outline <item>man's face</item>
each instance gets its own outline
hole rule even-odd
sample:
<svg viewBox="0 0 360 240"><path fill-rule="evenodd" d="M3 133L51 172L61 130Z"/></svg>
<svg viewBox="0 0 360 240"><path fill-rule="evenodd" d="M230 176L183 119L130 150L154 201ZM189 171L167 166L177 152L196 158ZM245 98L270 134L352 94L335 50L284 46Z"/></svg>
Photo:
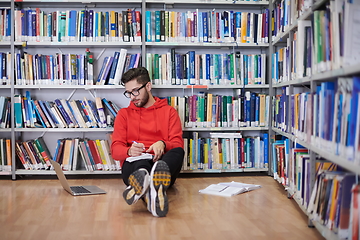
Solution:
<svg viewBox="0 0 360 240"><path fill-rule="evenodd" d="M138 107L144 107L146 103L147 103L149 99L149 95L148 88L149 82L146 82L148 83L142 85L137 82L136 79L130 81L125 84L125 91L129 94L130 92L130 100Z"/></svg>

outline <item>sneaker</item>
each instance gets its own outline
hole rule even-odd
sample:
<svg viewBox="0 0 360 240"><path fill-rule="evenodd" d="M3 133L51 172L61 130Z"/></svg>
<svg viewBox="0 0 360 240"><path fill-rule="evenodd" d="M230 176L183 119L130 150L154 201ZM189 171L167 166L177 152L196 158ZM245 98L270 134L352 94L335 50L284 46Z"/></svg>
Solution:
<svg viewBox="0 0 360 240"><path fill-rule="evenodd" d="M130 205L134 204L135 203L145 194L148 189L150 180L149 178L149 174L147 170L143 168L137 170L130 175L128 180L130 185L127 187L123 193L123 196L126 202Z"/></svg>
<svg viewBox="0 0 360 240"><path fill-rule="evenodd" d="M150 192L149 190L143 195L142 199L146 206L148 211L151 213L152 212L151 209L151 203Z"/></svg>
<svg viewBox="0 0 360 240"><path fill-rule="evenodd" d="M168 212L168 199L166 193L167 188L170 186L171 176L168 165L164 161L160 160L153 165L150 176L150 200L151 212L153 216L160 217L165 217Z"/></svg>

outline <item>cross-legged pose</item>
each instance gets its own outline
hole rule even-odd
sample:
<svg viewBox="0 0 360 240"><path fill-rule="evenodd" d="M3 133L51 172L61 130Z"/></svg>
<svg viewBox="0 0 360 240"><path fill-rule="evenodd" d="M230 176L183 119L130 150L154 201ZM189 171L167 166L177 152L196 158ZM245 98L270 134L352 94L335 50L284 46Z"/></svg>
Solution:
<svg viewBox="0 0 360 240"><path fill-rule="evenodd" d="M122 168L122 177L124 182L127 186L123 194L125 201L130 205L136 203L141 197L147 204L147 208L154 216L163 217L167 214L169 209L166 191L175 181L181 169L184 155L183 145L182 130L180 119L176 110L167 104L167 100L154 97L151 92L152 86L147 68L140 67L131 69L124 74L121 80L125 87L124 95L131 100L129 106L120 110L117 115L115 121L111 149L112 155L115 160L119 160ZM136 158L135 162L129 160Z"/></svg>

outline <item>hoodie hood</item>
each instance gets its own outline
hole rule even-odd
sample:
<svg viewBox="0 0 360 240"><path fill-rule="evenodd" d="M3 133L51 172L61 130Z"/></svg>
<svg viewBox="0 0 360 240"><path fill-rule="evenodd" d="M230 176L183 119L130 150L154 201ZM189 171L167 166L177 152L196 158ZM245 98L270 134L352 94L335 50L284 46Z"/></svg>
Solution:
<svg viewBox="0 0 360 240"><path fill-rule="evenodd" d="M151 106L147 108L138 107L132 102L130 102L129 109L132 113L131 113L133 121L132 125L133 125L135 133L136 141L142 141L141 137L142 133L147 132L150 127L153 132L154 130L155 136L160 135L160 127L163 122L163 117L161 113L161 107L168 106L167 99L161 99L157 97L154 97L155 103Z"/></svg>
<svg viewBox="0 0 360 240"><path fill-rule="evenodd" d="M154 97L155 101L155 103L151 106L147 108L139 107L137 107L134 103L130 101L129 108L132 109L140 111L149 110L151 110L163 107L164 106L168 105L167 99L161 99L157 97Z"/></svg>

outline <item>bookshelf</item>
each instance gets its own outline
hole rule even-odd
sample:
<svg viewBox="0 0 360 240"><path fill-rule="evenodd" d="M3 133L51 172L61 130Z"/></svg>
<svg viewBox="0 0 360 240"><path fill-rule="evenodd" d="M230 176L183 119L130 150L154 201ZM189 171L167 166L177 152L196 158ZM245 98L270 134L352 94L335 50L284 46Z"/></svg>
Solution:
<svg viewBox="0 0 360 240"><path fill-rule="evenodd" d="M342 219L349 220L343 213L343 208L350 209L351 193L347 184L358 183L359 170L358 158L360 154L358 146L359 120L359 114L357 96L359 92L357 85L360 68L360 62L355 59L351 52L357 52L360 48L352 42L356 35L356 31L351 31L354 19L350 16L357 13L359 9L358 2L350 3L343 1L305 1L296 7L296 1L289 1L273 1L269 8L275 12L275 25L279 28L273 31L272 46L272 66L271 85L273 101L271 133L273 140L270 148L273 159L270 171L276 180L283 184L289 195L293 197L297 204L309 218L309 226L313 226L327 239L343 239L349 237L351 227L348 223L342 226L338 224ZM316 168L319 164L333 163L342 168L353 182L342 182L342 174L327 172L317 175ZM325 192L324 182L328 183L327 191L321 203L311 197L319 195L320 189ZM338 18L337 14L343 14L345 20L340 24L335 24ZM343 191L335 195L330 195L338 186L342 186ZM339 41L343 34L348 34L349 41L345 42ZM330 213L337 202L339 213ZM308 150L301 158L298 149ZM320 209L327 209L327 214L322 210L313 210L314 205ZM323 31L318 32L319 22L326 25L320 27ZM346 104L354 108L338 108ZM340 206L339 199L348 203ZM276 18L276 14L283 14L283 18ZM348 86L344 92L344 86ZM348 96L342 100L344 95ZM276 21L280 22L277 26ZM278 6L282 7L281 11Z"/></svg>
<svg viewBox="0 0 360 240"><path fill-rule="evenodd" d="M62 14L64 12L70 21L71 11L75 10L80 16L82 10L106 12L112 10L120 12L130 9L141 11L142 37L146 34L146 23L145 12L165 10L184 14L190 10L193 13L216 11L220 14L230 14L234 7L236 11L263 16L269 3L268 1L144 1L137 0L121 1L110 0L106 1L77 1L73 0L61 1L32 1L28 0L18 1L14 0L6 4L13 14L12 40L7 42L0 41L0 48L10 48L15 70L19 64L17 60L19 56L25 61L24 54L33 55L39 54L57 56L56 54L71 54L84 55L87 48L89 49L94 58L93 70L94 80L100 74L103 62L120 49L126 49L129 54L141 53L141 60L143 67L150 63L147 54L166 53L173 49L180 54L185 54L189 51L194 51L201 56L207 54L209 49L217 57L225 56L233 59L236 52L245 55L252 55L253 61L261 57L266 58L266 69L262 65L262 84L246 84L239 82L227 83L223 78L216 84L198 82L194 85L184 84L179 85L153 84L153 92L162 97L195 95L201 92L237 97L240 91L269 95L269 81L266 75L268 71L268 50L270 46L269 41L260 40L256 41L252 40L241 42L230 38L236 35L229 35L229 40L221 36L214 41L185 41L175 38L166 42L147 41L144 36L141 40L127 42L123 39L102 37L100 31L98 39L95 39L95 29L92 42L90 38L83 38L77 35L75 40L71 38L71 26L67 25L69 32L65 36L59 35L60 30L52 31L49 38L50 30L44 28L43 33L35 32L37 27L30 31L30 23L26 19L27 24L26 33L20 33L16 23L20 21L17 17L18 11L24 10L26 18L35 13L44 16L50 13ZM11 79L17 79L10 85L0 86L0 93L8 91L12 102L16 101L14 95L25 95L30 92L31 98L48 102L63 98L76 100L84 98L90 99L107 97L120 107L126 107L129 101L122 96L123 87L119 85L83 85L54 82L34 79L34 84L22 77L16 71L12 73ZM64 138L80 138L103 139L105 135L113 130L112 126L96 128L33 128L15 127L16 121L16 111L12 109L11 115L13 120L11 128L1 128L0 132L8 134L12 142L12 171L1 171L1 174L11 174L13 179L18 175L28 174L33 175L55 174L50 170L26 170L18 168L16 159L15 140L26 141L40 137L44 138L52 155L56 154L57 139ZM210 132L242 132L244 136L254 138L262 134L269 134L268 122L262 126L230 126L188 127L184 126L184 135L190 136L195 131L201 136L208 137ZM250 168L222 169L202 169L184 170L184 172L227 172L268 171L267 167ZM88 171L77 170L65 172L68 174L103 174L120 173L120 171ZM266 32L263 30L262 38ZM45 22L39 22L45 26ZM258 81L253 79L248 81Z"/></svg>

